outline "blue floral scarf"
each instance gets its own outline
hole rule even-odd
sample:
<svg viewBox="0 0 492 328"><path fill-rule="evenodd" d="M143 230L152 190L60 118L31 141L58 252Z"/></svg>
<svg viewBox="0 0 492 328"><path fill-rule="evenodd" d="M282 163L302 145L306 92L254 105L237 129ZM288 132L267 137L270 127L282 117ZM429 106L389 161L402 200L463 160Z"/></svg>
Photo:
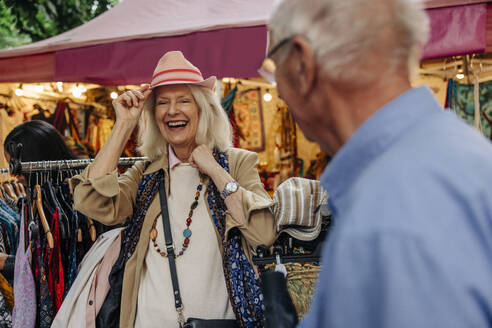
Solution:
<svg viewBox="0 0 492 328"><path fill-rule="evenodd" d="M223 264L226 283L231 303L239 323L241 327L246 327L250 328L263 327L264 315L263 295L261 290L260 283L243 249L241 239L241 235L238 229L231 230L228 235L228 240L224 241L225 237L225 230L226 206L217 189L214 183L210 183L208 187L208 201L214 223L223 242ZM214 151L214 156L217 162L229 173L229 164L227 156L224 152L220 152Z"/></svg>

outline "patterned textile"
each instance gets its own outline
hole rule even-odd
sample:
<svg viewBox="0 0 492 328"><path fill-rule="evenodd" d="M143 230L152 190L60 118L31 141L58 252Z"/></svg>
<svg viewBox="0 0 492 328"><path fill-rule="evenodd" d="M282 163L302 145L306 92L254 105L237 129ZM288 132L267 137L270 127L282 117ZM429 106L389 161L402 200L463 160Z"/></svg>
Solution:
<svg viewBox="0 0 492 328"><path fill-rule="evenodd" d="M253 89L248 89L240 92L238 96L234 99L233 109L234 108L235 121L237 125L240 136L241 137L239 141L240 147L246 149L254 151L263 151L265 148L265 138L261 99L261 88L257 88Z"/></svg>
<svg viewBox="0 0 492 328"><path fill-rule="evenodd" d="M229 296L236 316L241 327L263 327L264 315L263 295L261 289L259 281L256 276L253 268L243 250L241 240L241 234L237 229L229 233L228 240L224 241L223 248L224 252L223 257L224 273ZM226 206L217 188L214 183L210 183L208 187L208 201L214 223L220 235L222 241L225 239L225 230ZM217 162L229 173L229 165L226 153L214 151L214 156Z"/></svg>
<svg viewBox="0 0 492 328"><path fill-rule="evenodd" d="M3 239L3 235L0 231L0 252L5 253L7 253L6 250L4 238Z"/></svg>
<svg viewBox="0 0 492 328"><path fill-rule="evenodd" d="M53 305L48 284L47 279L45 268L42 257L42 250L39 233L34 243L33 259L33 263L35 263L35 277L37 288L37 310L36 327L43 328L48 328L51 326L53 319Z"/></svg>
<svg viewBox="0 0 492 328"><path fill-rule="evenodd" d="M162 171L160 170L157 172L144 176L138 187L136 204L132 219L127 221L127 226L124 233L124 238L122 243L122 247L125 255L124 262L126 262L132 255L136 248L146 213L158 189L159 183L163 178Z"/></svg>
<svg viewBox="0 0 492 328"><path fill-rule="evenodd" d="M1 208L6 211L9 215L17 221L18 221L19 217L18 213L15 211L10 207L4 201L0 201L0 208Z"/></svg>
<svg viewBox="0 0 492 328"><path fill-rule="evenodd" d="M475 104L474 101L474 84L461 84L450 80L448 90L448 106L455 111L457 115L474 127ZM490 140L492 140L492 81L481 83L480 82L479 91L481 126L482 126L481 132Z"/></svg>
<svg viewBox="0 0 492 328"><path fill-rule="evenodd" d="M0 189L0 193L1 191L4 197L5 201L5 203L14 211L18 210L17 209L17 203L14 199L10 198L10 196L1 190Z"/></svg>
<svg viewBox="0 0 492 328"><path fill-rule="evenodd" d="M13 288L5 278L4 276L0 274L0 291L2 295L5 300L5 303L10 314L12 312L14 305L14 299Z"/></svg>
<svg viewBox="0 0 492 328"><path fill-rule="evenodd" d="M70 240L70 253L69 260L70 262L68 270L67 285L65 289L64 297L65 299L65 297L76 278L77 274L77 238L73 236ZM72 232L76 237L77 232L75 228Z"/></svg>
<svg viewBox="0 0 492 328"><path fill-rule="evenodd" d="M11 328L12 326L12 318L10 313L7 307L6 302L6 301L1 293L0 296L0 328Z"/></svg>
<svg viewBox="0 0 492 328"><path fill-rule="evenodd" d="M294 263L287 263L285 264L287 271L287 288L294 304L300 320L308 312L313 296L314 291L317 281L320 269L319 266L310 264Z"/></svg>
<svg viewBox="0 0 492 328"><path fill-rule="evenodd" d="M14 277L14 293L15 303L13 311L13 327L24 328L34 328L36 320L36 295L35 284L29 261L30 247L25 248L25 215L24 204L22 207L19 238L19 244L16 255Z"/></svg>

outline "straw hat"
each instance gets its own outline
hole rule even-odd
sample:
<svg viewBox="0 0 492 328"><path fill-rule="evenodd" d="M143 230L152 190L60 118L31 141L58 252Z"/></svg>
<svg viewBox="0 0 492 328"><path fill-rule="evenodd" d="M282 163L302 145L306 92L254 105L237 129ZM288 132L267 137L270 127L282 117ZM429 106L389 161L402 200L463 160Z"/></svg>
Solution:
<svg viewBox="0 0 492 328"><path fill-rule="evenodd" d="M199 69L185 58L181 51L170 51L163 55L159 61L154 71L153 77L150 85L150 89L153 89L159 86L177 84L191 84L206 87L213 90L216 82L216 77L214 76L204 79Z"/></svg>

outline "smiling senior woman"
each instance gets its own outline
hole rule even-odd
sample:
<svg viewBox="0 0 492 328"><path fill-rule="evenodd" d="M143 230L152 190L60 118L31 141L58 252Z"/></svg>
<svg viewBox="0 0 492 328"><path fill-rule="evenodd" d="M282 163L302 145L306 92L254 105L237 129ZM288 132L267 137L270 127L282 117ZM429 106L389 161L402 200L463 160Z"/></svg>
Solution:
<svg viewBox="0 0 492 328"><path fill-rule="evenodd" d="M170 264L165 241L158 184L165 181L171 231L176 247L176 269L185 318L220 319L233 319L238 327L263 327L263 300L257 276L251 263L251 251L261 244L271 245L275 237L273 217L269 209L273 202L264 189L256 168L257 154L231 147L231 129L227 116L213 94L215 76L204 80L199 70L183 57L181 51L167 52L159 61L151 84L138 91L128 91L118 97L113 103L116 113L116 122L111 134L92 164L80 175L73 179L75 209L105 224L111 225L127 223L122 246L126 263L124 271L120 320L120 327L177 327L177 308L171 280ZM150 161L138 163L119 177L116 171L118 159L127 140L140 119L141 151Z"/></svg>

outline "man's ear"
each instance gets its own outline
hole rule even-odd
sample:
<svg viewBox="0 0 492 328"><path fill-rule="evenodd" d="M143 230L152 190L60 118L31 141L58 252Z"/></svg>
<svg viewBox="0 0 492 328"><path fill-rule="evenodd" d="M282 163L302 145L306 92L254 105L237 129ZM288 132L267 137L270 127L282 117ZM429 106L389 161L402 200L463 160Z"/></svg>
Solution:
<svg viewBox="0 0 492 328"><path fill-rule="evenodd" d="M301 95L305 96L309 95L314 87L317 75L316 68L316 60L312 49L309 43L302 36L296 36L291 40L292 45L291 54L289 57L288 66L289 76L294 79L295 84L298 88Z"/></svg>

